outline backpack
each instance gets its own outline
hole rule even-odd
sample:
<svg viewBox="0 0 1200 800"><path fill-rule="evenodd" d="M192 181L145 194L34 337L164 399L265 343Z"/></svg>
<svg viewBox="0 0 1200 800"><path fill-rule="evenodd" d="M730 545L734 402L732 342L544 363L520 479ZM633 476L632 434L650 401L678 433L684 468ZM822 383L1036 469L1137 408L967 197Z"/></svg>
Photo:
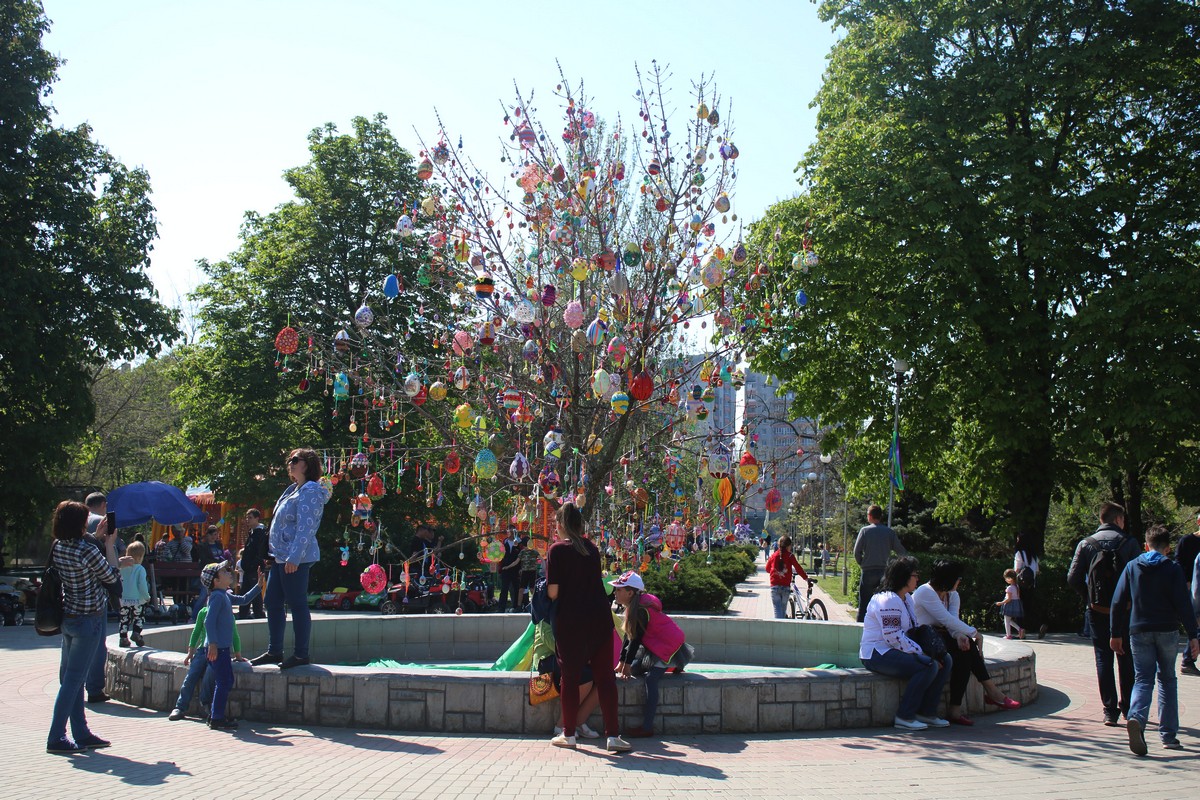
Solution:
<svg viewBox="0 0 1200 800"><path fill-rule="evenodd" d="M57 568L54 564L54 545L52 544L50 556L37 596L35 610L35 629L38 634L44 636L59 635L64 617L64 603L62 582Z"/></svg>
<svg viewBox="0 0 1200 800"><path fill-rule="evenodd" d="M557 602L550 599L548 593L548 584L546 579L542 578L537 581L531 596L530 609L533 622L537 624L543 621L549 622L553 628L556 622Z"/></svg>
<svg viewBox="0 0 1200 800"><path fill-rule="evenodd" d="M1119 555L1119 550L1124 543L1124 538L1104 541L1089 537L1089 541L1094 551L1087 570L1087 582L1089 607L1092 611L1108 615L1118 580L1125 566L1125 560Z"/></svg>
<svg viewBox="0 0 1200 800"><path fill-rule="evenodd" d="M1028 554L1026 553L1022 556L1023 560L1023 566L1017 571L1016 580L1018 587L1024 592L1025 589L1032 589L1036 588L1036 573L1029 563Z"/></svg>

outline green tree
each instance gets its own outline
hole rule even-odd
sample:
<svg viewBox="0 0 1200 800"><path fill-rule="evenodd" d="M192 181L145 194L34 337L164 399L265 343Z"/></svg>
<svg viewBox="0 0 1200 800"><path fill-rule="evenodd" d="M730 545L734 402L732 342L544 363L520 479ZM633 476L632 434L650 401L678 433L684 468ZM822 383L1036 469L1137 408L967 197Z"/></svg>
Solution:
<svg viewBox="0 0 1200 800"><path fill-rule="evenodd" d="M976 507L1008 517L1002 530L1042 535L1055 488L1090 484L1098 474L1129 507L1132 529L1140 531L1142 487L1155 470L1173 473L1178 490L1194 491L1197 431L1197 339L1187 312L1200 298L1197 156L1200 152L1198 15L1195 3L1026 0L1017 3L906 0L825 1L820 14L843 30L819 96L818 138L802 164L807 193L773 208L755 230L761 253L774 249L769 278L750 297L787 305L803 289L811 302L771 327L756 364L787 377L801 414L823 413L835 439L857 436L856 451L880 454L847 467L860 486L884 487L892 416L893 356L914 366L903 387L901 427L910 486L938 500L940 515L960 516Z"/></svg>
<svg viewBox="0 0 1200 800"><path fill-rule="evenodd" d="M422 262L420 247L403 247L391 230L405 199L417 194L412 157L397 144L381 114L372 119L354 118L352 133L342 134L330 123L309 133L310 162L284 172L297 197L265 215L247 213L239 248L222 261L200 263L209 279L193 295L197 303L198 341L180 350L171 377L183 422L177 432L165 438L160 453L179 482L208 483L222 500L251 503L271 502L286 482L282 456L292 448L306 446L334 451L357 446L371 452L374 438L383 434L378 419L350 416L334 402L322 359L302 338L297 353L285 357L275 350L276 334L286 327L333 333L353 326L352 318L366 296L377 293L388 276L398 275L405 288L386 308L401 323L379 342L378 354L389 353L393 363L399 350L431 357L429 321L446 307L446 301L415 279ZM322 531L323 546L349 529L351 482L343 481L326 513ZM425 497L408 492L401 496L389 492L391 530L396 532L404 519L442 512L425 510ZM419 446L417 437L401 437L400 446Z"/></svg>
<svg viewBox="0 0 1200 800"><path fill-rule="evenodd" d="M146 270L156 225L147 173L125 167L92 139L86 124L73 129L52 126L47 98L60 62L40 46L49 24L39 3L19 0L0 6L0 148L0 263L4 285L5 313L0 316L0 545L10 529L29 531L59 496L52 480L93 420L94 406L89 387L93 373L110 361L155 353L178 335L176 315L158 302Z"/></svg>

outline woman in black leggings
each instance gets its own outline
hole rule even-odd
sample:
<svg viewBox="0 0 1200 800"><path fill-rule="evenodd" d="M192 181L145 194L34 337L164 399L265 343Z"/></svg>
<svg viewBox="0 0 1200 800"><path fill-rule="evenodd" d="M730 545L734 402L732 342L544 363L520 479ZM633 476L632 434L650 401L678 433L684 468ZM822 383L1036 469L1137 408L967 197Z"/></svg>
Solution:
<svg viewBox="0 0 1200 800"><path fill-rule="evenodd" d="M963 701L970 678L973 674L983 687L987 704L1010 710L1020 708L1020 703L1006 696L991 679L982 655L982 634L959 619L960 601L957 589L963 573L961 563L950 561L938 561L933 568L930 580L916 589L912 594L917 624L929 624L941 632L953 657L947 718L953 724L972 725L973 721L963 713Z"/></svg>

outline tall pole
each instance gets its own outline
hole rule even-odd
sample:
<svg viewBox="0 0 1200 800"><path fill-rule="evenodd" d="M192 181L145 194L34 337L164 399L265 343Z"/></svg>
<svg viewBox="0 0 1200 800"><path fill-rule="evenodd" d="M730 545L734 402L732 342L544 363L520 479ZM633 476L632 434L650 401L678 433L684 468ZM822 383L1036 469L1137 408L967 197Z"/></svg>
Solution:
<svg viewBox="0 0 1200 800"><path fill-rule="evenodd" d="M908 363L896 357L892 363L895 376L894 416L893 439L889 446L890 460L890 473L888 478L889 486L888 527L892 526L893 519L896 465L897 448L893 447L897 441L898 433L900 398L901 387L903 378L908 369Z"/></svg>

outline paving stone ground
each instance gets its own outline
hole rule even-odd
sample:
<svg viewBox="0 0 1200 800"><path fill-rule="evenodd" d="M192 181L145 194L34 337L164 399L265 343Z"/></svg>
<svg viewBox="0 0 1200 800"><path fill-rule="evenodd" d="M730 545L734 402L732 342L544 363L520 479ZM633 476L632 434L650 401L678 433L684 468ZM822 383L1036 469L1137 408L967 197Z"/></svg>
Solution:
<svg viewBox="0 0 1200 800"><path fill-rule="evenodd" d="M303 729L259 723L245 724L233 735L210 731L195 721L169 722L162 714L113 703L87 709L93 731L113 741L113 748L70 757L45 755L44 744L57 682L58 639L42 639L28 626L0 629L0 716L7 745L0 761L0 787L8 798L211 798L220 795L267 800L402 798L669 798L998 798L1178 798L1197 786L1196 756L1200 751L1200 677L1180 676L1183 752L1159 750L1151 712L1150 757L1137 758L1128 751L1125 730L1102 726L1090 644L1068 633L1029 643L1037 653L1040 699L1024 710L979 716L975 725L904 735L889 728L755 737L701 736L636 741L636 752L613 757L590 743L574 751L555 749L544 739L526 737L417 735L328 728ZM762 572L739 590L732 611L770 617Z"/></svg>

